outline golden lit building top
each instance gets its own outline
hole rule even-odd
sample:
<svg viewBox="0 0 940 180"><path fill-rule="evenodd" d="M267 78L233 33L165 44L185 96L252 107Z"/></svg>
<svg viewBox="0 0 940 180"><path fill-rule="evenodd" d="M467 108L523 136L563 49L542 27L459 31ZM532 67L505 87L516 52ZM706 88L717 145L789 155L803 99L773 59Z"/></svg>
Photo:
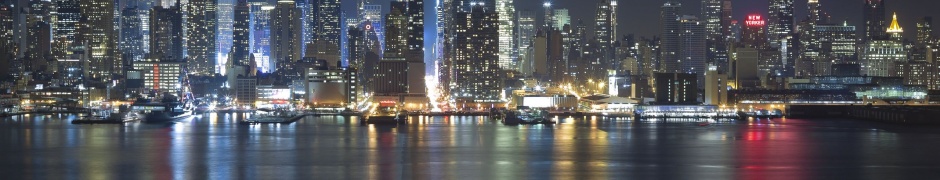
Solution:
<svg viewBox="0 0 940 180"><path fill-rule="evenodd" d="M893 15L893 19L888 29L887 30L888 33L903 33L903 29L899 26L897 19L897 16L895 12Z"/></svg>

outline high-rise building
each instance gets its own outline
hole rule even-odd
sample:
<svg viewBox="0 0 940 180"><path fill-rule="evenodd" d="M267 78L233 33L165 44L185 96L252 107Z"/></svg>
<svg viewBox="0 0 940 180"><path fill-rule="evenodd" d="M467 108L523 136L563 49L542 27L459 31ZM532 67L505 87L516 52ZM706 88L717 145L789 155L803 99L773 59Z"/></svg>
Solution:
<svg viewBox="0 0 940 180"><path fill-rule="evenodd" d="M250 15L251 20L250 21L251 31L250 36L251 52L253 55L258 57L257 63L259 68L264 72L272 72L276 69L273 65L272 58L270 58L271 52L271 12L276 6L269 5L264 1L249 1Z"/></svg>
<svg viewBox="0 0 940 180"><path fill-rule="evenodd" d="M408 0L406 13L408 17L407 26L407 47L406 60L412 63L423 63L424 61L424 0ZM411 70L420 71L416 69Z"/></svg>
<svg viewBox="0 0 940 180"><path fill-rule="evenodd" d="M217 38L217 7L216 0L189 0L188 9L192 10L187 13L187 30L185 31L187 36L187 54L188 69L190 74L211 75L217 73L216 61L218 60Z"/></svg>
<svg viewBox="0 0 940 180"><path fill-rule="evenodd" d="M405 55L408 49L407 38L409 33L408 29L408 18L406 14L407 10L407 2L392 1L390 5L391 9L388 15L386 15L385 20L386 25L385 30L386 35L385 38L385 50L383 59L388 60L404 60L406 56Z"/></svg>
<svg viewBox="0 0 940 180"><path fill-rule="evenodd" d="M724 0L704 0L702 6L703 21L705 24L705 29L707 34L706 47L707 63L715 65L718 72L727 72L727 47L726 43L728 38L725 32L727 24L725 21L729 20L723 16L727 14L724 11Z"/></svg>
<svg viewBox="0 0 940 180"><path fill-rule="evenodd" d="M766 22L761 15L751 14L746 17L744 28L742 33L741 42L744 47L760 49L764 48L768 46L767 44L765 24Z"/></svg>
<svg viewBox="0 0 940 180"><path fill-rule="evenodd" d="M217 40L217 53L220 58L229 54L233 45L233 41L234 15L235 1L241 1L239 0L218 0L218 8L217 15L218 19L217 24L218 31ZM248 19L245 19L247 24Z"/></svg>
<svg viewBox="0 0 940 180"><path fill-rule="evenodd" d="M613 64L620 61L614 60L613 55L614 50L613 47L613 42L617 40L614 30L615 24L615 17L614 17L616 9L612 9L615 7L616 1L601 0L597 5L595 20L594 34L601 52L599 55L603 59L602 64Z"/></svg>
<svg viewBox="0 0 940 180"><path fill-rule="evenodd" d="M229 54L231 55L228 58L232 59L233 63L232 65L249 66L251 54L251 46L250 42L251 38L250 7L248 3L244 0L240 0L234 7L233 10L232 47Z"/></svg>
<svg viewBox="0 0 940 180"><path fill-rule="evenodd" d="M30 70L35 72L38 71L49 70L50 73L52 69L48 67L47 59L51 58L51 28L50 24L44 21L39 21L31 24L29 28L29 37L27 47L27 53L29 56L27 63Z"/></svg>
<svg viewBox="0 0 940 180"><path fill-rule="evenodd" d="M675 2L667 2L662 6L661 13L661 18L662 26L661 30L662 34L662 38L660 43L661 53L660 57L662 68L665 72L679 72L679 36L680 32L679 19L679 12L682 4Z"/></svg>
<svg viewBox="0 0 940 180"><path fill-rule="evenodd" d="M695 16L683 16L680 20L680 33L679 37L680 41L679 70L682 73L689 73L696 74L699 78L698 85L704 85L703 81L706 69L706 39L708 35L706 31L706 23L698 20Z"/></svg>
<svg viewBox="0 0 940 180"><path fill-rule="evenodd" d="M368 24L362 26L370 26L367 30L372 32L367 32L375 35L379 41L374 42L380 46L377 50L380 57L384 51L385 45L384 38L385 40L385 27L384 18L382 14L382 5L363 5L360 11L362 15L362 19L363 23L368 22Z"/></svg>
<svg viewBox="0 0 940 180"><path fill-rule="evenodd" d="M301 45L302 36L301 19L301 13L293 1L279 1L273 10L271 10L270 21L270 47L271 53L270 58L275 62L276 72L287 68L291 63L301 59L302 52Z"/></svg>
<svg viewBox="0 0 940 180"><path fill-rule="evenodd" d="M769 4L767 24L768 26L768 36L770 44L769 45L773 47L780 47L785 45L781 44L794 30L794 11L793 0L770 0Z"/></svg>
<svg viewBox="0 0 940 180"><path fill-rule="evenodd" d="M116 57L116 50L117 50L115 37L119 37L114 26L114 14L115 9L113 0L89 0L81 2L80 8L82 17L80 22L83 26L80 33L83 38L79 38L86 47L86 52L90 52L90 63L88 71L91 78L104 78L106 79L112 75L118 75L122 74L121 69L122 64Z"/></svg>
<svg viewBox="0 0 940 180"><path fill-rule="evenodd" d="M820 61L827 61L828 57L823 57L820 51L821 47L817 32L815 27L821 23L825 23L826 22L822 19L824 15L821 11L821 7L818 0L809 0L807 4L808 8L808 15L801 23L799 33L800 55L796 58L795 75L801 77L819 76L815 73L819 71L815 69ZM829 68L827 67L818 66L821 68Z"/></svg>
<svg viewBox="0 0 940 180"><path fill-rule="evenodd" d="M571 18L569 14L569 10L564 8L560 8L556 9L553 9L552 17L552 21L553 27L554 28L558 30L563 30L565 25L573 25L572 21L571 23Z"/></svg>
<svg viewBox="0 0 940 180"><path fill-rule="evenodd" d="M858 64L856 56L856 50L857 34L855 26L850 26L846 23L841 24L817 25L816 28L817 35L820 46L820 52L824 53L828 53L831 55L825 55L832 57L832 64Z"/></svg>
<svg viewBox="0 0 940 180"><path fill-rule="evenodd" d="M932 17L928 16L921 18L917 23L917 31L915 44L919 47L925 47L923 46L929 45L933 38L932 35Z"/></svg>
<svg viewBox="0 0 940 180"><path fill-rule="evenodd" d="M536 31L535 18L536 17L534 12L526 10L517 11L517 22L516 29L517 34L516 40L517 40L516 44L519 52L518 54L517 69L525 76L530 76L533 70L532 67L532 55L533 53L531 49Z"/></svg>
<svg viewBox="0 0 940 180"><path fill-rule="evenodd" d="M13 52L15 47L14 40L14 32L13 27L14 23L13 8L12 8L6 4L0 4L0 52ZM13 53L5 53L0 56L0 76L12 75L14 73L11 73L14 68L11 62L15 57Z"/></svg>
<svg viewBox="0 0 940 180"><path fill-rule="evenodd" d="M513 67L513 50L516 46L514 44L515 27L514 20L515 8L512 0L496 0L496 11L498 18L498 30L499 36L498 45L499 49L498 54L500 68L506 69L517 70L515 65Z"/></svg>
<svg viewBox="0 0 940 180"><path fill-rule="evenodd" d="M316 12L316 25L312 41L315 43L318 58L323 59L327 59L325 56L338 57L340 52L340 42L342 25L341 22L342 14L340 7L340 0L315 0L310 3L310 8L317 7ZM333 61L332 64L340 59L328 59Z"/></svg>
<svg viewBox="0 0 940 180"><path fill-rule="evenodd" d="M709 39L719 39L715 37L718 37L722 36L722 22L724 13L722 4L725 0L702 0L702 20L705 24ZM711 49L712 47L708 47Z"/></svg>
<svg viewBox="0 0 940 180"><path fill-rule="evenodd" d="M499 40L498 23L498 13L486 8L481 4L471 3L471 10L468 12L458 12L455 16L454 20L457 28L462 30L457 32L454 44L455 48L455 54L454 67L456 88L452 90L453 97L471 99L478 102L498 102L504 99L503 95L501 71L499 67L498 57L499 47L494 45Z"/></svg>
<svg viewBox="0 0 940 180"><path fill-rule="evenodd" d="M180 60L184 58L183 54L184 48L183 18L181 8L180 6L167 7L159 6L154 6L151 11L150 16L150 31L149 35L150 39L149 46L150 50L147 59L169 59Z"/></svg>
<svg viewBox="0 0 940 180"><path fill-rule="evenodd" d="M79 0L60 0L56 2L57 11L56 9L56 23L53 37L55 42L53 53L57 58L64 58L71 54L71 47L75 46L74 42L76 33L77 33L78 24L81 18L81 12Z"/></svg>
<svg viewBox="0 0 940 180"><path fill-rule="evenodd" d="M863 41L868 41L870 40L882 38L886 36L885 32L887 28L886 20L885 7L885 0L865 0L863 8L863 15L865 26L863 29Z"/></svg>
<svg viewBox="0 0 940 180"><path fill-rule="evenodd" d="M891 24L885 32L889 34L891 38L886 40L870 40L863 49L862 52L861 72L868 76L893 76L897 75L896 63L908 62L907 57L908 53L906 48L901 40L901 34L903 34L903 30L898 24L896 15L894 15Z"/></svg>
<svg viewBox="0 0 940 180"><path fill-rule="evenodd" d="M142 61L145 57L144 45L143 39L144 35L141 29L144 24L140 21L139 10L135 7L130 7L122 9L121 18L121 33L119 47L121 53L121 58L125 66L129 66L131 62Z"/></svg>

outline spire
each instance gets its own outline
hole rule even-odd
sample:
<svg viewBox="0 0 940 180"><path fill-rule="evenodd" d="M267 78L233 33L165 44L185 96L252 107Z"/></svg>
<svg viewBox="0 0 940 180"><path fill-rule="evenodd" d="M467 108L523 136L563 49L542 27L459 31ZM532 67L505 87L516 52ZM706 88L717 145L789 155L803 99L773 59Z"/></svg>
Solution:
<svg viewBox="0 0 940 180"><path fill-rule="evenodd" d="M888 29L887 30L888 33L903 33L903 29L899 26L897 19L897 16L895 12L893 15L893 19Z"/></svg>

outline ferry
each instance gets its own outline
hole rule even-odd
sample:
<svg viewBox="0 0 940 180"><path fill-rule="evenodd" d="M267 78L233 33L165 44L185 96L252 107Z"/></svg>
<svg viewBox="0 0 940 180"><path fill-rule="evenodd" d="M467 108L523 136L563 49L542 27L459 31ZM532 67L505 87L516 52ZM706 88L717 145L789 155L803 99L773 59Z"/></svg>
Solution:
<svg viewBox="0 0 940 180"><path fill-rule="evenodd" d="M140 98L132 104L132 110L143 115L142 122L147 123L167 123L182 120L193 115L193 106L189 102L181 101L176 96L165 94L159 102L154 102L150 99Z"/></svg>
<svg viewBox="0 0 940 180"><path fill-rule="evenodd" d="M541 124L550 125L557 123L547 118L548 113L543 110L535 110L524 106L520 106L514 111L510 111L506 112L505 118L501 121L506 125L531 124Z"/></svg>

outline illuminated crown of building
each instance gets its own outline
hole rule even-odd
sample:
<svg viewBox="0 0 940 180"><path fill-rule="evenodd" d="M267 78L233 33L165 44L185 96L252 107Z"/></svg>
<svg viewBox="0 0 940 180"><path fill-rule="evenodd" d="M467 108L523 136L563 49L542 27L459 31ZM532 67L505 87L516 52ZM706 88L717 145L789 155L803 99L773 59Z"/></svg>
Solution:
<svg viewBox="0 0 940 180"><path fill-rule="evenodd" d="M893 15L893 19L891 23L891 24L887 30L888 33L903 33L903 30L899 25L897 20L897 16L895 12Z"/></svg>

